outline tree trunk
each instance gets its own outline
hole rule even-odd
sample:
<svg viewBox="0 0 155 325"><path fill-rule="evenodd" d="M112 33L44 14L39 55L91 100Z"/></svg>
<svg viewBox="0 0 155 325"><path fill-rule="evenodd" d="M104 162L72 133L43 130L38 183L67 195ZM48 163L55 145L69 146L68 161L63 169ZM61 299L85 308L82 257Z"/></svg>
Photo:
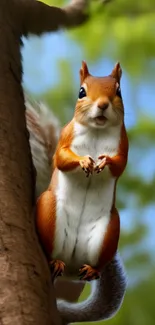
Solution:
<svg viewBox="0 0 155 325"><path fill-rule="evenodd" d="M9 325L32 324L40 325L43 324L51 324L52 304L55 311L54 317L56 324L60 323L54 304L54 298L50 299L51 291L49 271L37 241L34 229L33 215L34 193L34 178L28 138L28 133L26 129L24 113L24 103L21 83L20 34L15 25L14 17L14 4L12 0L0 0L0 47L1 51L0 70L0 175L0 275L0 323Z"/></svg>
<svg viewBox="0 0 155 325"><path fill-rule="evenodd" d="M58 14L58 19L54 19L52 25L52 11L43 5L33 0L0 0L0 50L1 54L0 65L0 295L0 325L21 325L25 324L38 325L61 324L61 320L56 309L53 291L50 280L50 275L48 267L37 240L34 225L34 196L35 180L25 120L25 111L21 79L22 74L20 50L21 35L25 33L34 32L39 34L47 30L56 29L62 26L71 26L79 23L83 20L84 16L80 16L81 4L87 1L79 0L80 6L72 16L73 5L64 10L57 10ZM41 26L38 22L41 13L45 21L40 20ZM47 14L48 20L45 19Z"/></svg>

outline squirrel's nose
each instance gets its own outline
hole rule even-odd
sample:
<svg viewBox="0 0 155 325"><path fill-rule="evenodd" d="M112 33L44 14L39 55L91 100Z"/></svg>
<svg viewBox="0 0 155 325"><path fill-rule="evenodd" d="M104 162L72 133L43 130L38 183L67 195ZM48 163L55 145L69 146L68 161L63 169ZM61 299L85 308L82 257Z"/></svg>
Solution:
<svg viewBox="0 0 155 325"><path fill-rule="evenodd" d="M103 102L105 103L101 102L99 103L98 104L98 108L100 108L102 110L106 110L108 108L109 104L108 102Z"/></svg>

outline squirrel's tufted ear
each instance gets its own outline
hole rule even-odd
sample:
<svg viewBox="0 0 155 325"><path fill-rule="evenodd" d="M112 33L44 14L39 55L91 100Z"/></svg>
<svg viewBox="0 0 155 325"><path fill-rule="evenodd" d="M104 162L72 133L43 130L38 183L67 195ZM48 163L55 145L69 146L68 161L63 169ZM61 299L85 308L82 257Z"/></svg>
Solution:
<svg viewBox="0 0 155 325"><path fill-rule="evenodd" d="M82 84L85 78L89 75L90 75L89 72L87 65L85 61L82 61L82 65L80 69L80 80L81 84Z"/></svg>
<svg viewBox="0 0 155 325"><path fill-rule="evenodd" d="M120 82L122 74L122 70L119 62L117 63L116 64L110 75L111 76L116 79L119 84L120 84Z"/></svg>

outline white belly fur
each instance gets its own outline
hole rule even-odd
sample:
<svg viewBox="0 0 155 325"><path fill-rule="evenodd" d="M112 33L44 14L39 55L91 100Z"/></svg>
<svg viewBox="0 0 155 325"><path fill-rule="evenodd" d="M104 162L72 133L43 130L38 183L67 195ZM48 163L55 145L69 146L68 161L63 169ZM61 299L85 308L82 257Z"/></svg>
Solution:
<svg viewBox="0 0 155 325"><path fill-rule="evenodd" d="M58 170L58 184L56 192L57 202L56 212L57 216L56 221L56 232L54 245L54 249L52 257L64 261L69 272L76 272L84 264L95 266L98 260L101 247L110 217L110 210L112 205L115 182L115 178L113 178L107 166L100 174L94 174L88 178L80 168L73 172L64 173ZM76 123L75 128L76 136L72 144L72 150L79 155L90 155L96 161L99 155L104 154L111 156L116 155L118 149L120 136L120 128L112 128L108 133L103 130L92 130L92 134L82 126Z"/></svg>

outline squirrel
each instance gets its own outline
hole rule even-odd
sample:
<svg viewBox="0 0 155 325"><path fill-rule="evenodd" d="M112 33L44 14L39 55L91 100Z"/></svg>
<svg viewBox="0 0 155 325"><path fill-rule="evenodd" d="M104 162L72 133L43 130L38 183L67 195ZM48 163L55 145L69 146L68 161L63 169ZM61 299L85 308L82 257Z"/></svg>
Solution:
<svg viewBox="0 0 155 325"><path fill-rule="evenodd" d="M117 182L126 167L128 155L128 140L124 122L124 109L120 86L122 71L119 63L117 63L109 76L103 77L95 77L90 74L86 62L83 61L80 71L80 89L73 119L62 129L54 156L54 169L50 184L37 200L36 209L36 225L38 234L50 265L53 280L62 275L84 281L92 281L92 292L86 301L79 303L70 303L63 301L57 301L57 306L65 322L69 323L87 321L95 321L112 317L117 311L122 303L126 287L126 279L121 261L117 252L120 229L119 215L115 206L116 188Z"/></svg>

